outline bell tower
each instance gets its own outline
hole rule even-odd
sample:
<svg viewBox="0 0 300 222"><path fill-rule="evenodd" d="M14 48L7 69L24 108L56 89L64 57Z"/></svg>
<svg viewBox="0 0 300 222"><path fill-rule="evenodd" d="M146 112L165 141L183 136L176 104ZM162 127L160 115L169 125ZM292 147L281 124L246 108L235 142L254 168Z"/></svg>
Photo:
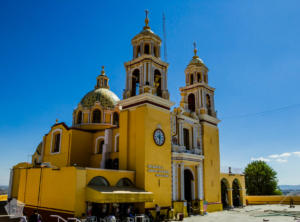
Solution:
<svg viewBox="0 0 300 222"><path fill-rule="evenodd" d="M217 114L214 105L214 93L215 89L208 85L208 69L204 63L197 54L196 44L194 42L194 55L192 59L185 70L186 82L186 86L179 89L182 97L181 99L180 106L184 108L184 110L189 112L191 116L197 117L201 125L201 131L203 152L204 158L203 163L204 199L210 203L216 203L215 209L211 204L211 211L221 208L221 203L220 184L219 180L220 176L220 165L219 142L219 136L218 123L220 122L217 118Z"/></svg>
<svg viewBox="0 0 300 222"><path fill-rule="evenodd" d="M133 49L133 59L129 61L124 64L126 71L126 82L125 89L123 95L124 99L145 93L150 93L165 99L169 99L169 93L167 87L167 72L169 64L161 60L160 56L161 52L161 38L157 35L150 29L149 24L148 11L146 10L145 26L144 26L143 30L132 39L131 42Z"/></svg>
<svg viewBox="0 0 300 222"><path fill-rule="evenodd" d="M182 98L181 99L180 106L189 111L196 114L198 117L202 114L206 114L216 118L216 112L214 106L214 89L208 85L208 69L204 63L199 57L197 53L196 43L194 43L194 55L192 59L185 70L186 83L185 87L180 88Z"/></svg>

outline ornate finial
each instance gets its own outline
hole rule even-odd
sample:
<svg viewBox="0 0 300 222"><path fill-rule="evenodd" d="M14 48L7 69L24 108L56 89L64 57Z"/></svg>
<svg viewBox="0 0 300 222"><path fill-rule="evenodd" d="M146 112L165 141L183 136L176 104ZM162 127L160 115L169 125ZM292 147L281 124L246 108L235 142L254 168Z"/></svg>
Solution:
<svg viewBox="0 0 300 222"><path fill-rule="evenodd" d="M58 123L58 119L56 119L56 125Z"/></svg>
<svg viewBox="0 0 300 222"><path fill-rule="evenodd" d="M102 65L102 68L101 75L105 75L104 65L103 67Z"/></svg>
<svg viewBox="0 0 300 222"><path fill-rule="evenodd" d="M193 43L194 47L194 55L197 56L197 53L196 42Z"/></svg>
<svg viewBox="0 0 300 222"><path fill-rule="evenodd" d="M149 25L148 27L149 20L148 16L149 12L148 10L145 10L146 17L145 20L145 25L144 29L150 29Z"/></svg>

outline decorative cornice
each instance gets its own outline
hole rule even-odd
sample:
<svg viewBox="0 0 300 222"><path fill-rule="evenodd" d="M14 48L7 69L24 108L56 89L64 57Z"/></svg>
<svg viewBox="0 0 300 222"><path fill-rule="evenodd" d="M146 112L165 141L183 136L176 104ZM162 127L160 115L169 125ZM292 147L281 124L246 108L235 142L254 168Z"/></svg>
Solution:
<svg viewBox="0 0 300 222"><path fill-rule="evenodd" d="M216 126L221 120L218 119L214 117L207 114L200 114L199 117L200 122L206 122Z"/></svg>
<svg viewBox="0 0 300 222"><path fill-rule="evenodd" d="M183 160L190 161L201 162L204 158L204 156L202 155L194 154L186 153L182 153L172 152L172 160Z"/></svg>
<svg viewBox="0 0 300 222"><path fill-rule="evenodd" d="M204 83L198 83L191 85L178 88L181 90L179 91L184 91L199 87L203 87L214 92L215 90L215 88L211 87L208 85Z"/></svg>
<svg viewBox="0 0 300 222"><path fill-rule="evenodd" d="M152 61L157 64L163 66L167 67L166 68L170 65L169 64L165 62L154 56L145 54L143 55L142 55L134 59L124 63L124 65L125 67L139 63L145 61L143 60L148 60Z"/></svg>
<svg viewBox="0 0 300 222"><path fill-rule="evenodd" d="M118 103L122 108L120 109L126 109L143 104L150 104L166 109L170 110L170 109L174 104L174 103L170 101L157 96L155 96L149 93L145 93L135 96L122 100Z"/></svg>

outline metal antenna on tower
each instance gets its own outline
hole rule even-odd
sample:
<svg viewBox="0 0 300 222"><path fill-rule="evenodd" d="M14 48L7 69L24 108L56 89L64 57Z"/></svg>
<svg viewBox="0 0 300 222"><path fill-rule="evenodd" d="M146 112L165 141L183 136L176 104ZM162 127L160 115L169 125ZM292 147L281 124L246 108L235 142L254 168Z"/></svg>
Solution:
<svg viewBox="0 0 300 222"><path fill-rule="evenodd" d="M166 35L165 20L165 15L163 12L163 31L164 45L163 43L164 47L164 60L167 61L167 52L166 39Z"/></svg>

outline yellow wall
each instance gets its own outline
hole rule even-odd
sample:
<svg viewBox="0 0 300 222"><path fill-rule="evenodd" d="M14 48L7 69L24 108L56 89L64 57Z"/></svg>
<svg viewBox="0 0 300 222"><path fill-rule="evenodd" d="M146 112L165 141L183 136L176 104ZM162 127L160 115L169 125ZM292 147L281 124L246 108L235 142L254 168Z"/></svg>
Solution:
<svg viewBox="0 0 300 222"><path fill-rule="evenodd" d="M3 201L7 201L7 197L9 196L6 195L0 195L0 202Z"/></svg>
<svg viewBox="0 0 300 222"><path fill-rule="evenodd" d="M71 139L70 160L70 164L72 167L75 163L78 166L83 166L81 167L87 166L89 165L89 161L90 159L93 142L93 137L92 133L76 130L71 130Z"/></svg>
<svg viewBox="0 0 300 222"><path fill-rule="evenodd" d="M168 110L164 110L160 108L149 105L144 105L126 110L122 110L120 114L120 169L136 170L136 178L135 183L138 188L141 188L154 193L154 203L146 203L145 207L148 208L154 207L156 203L162 206L171 206L171 162L170 113ZM154 130L161 127L165 135L165 142L162 146L158 146L154 143L153 136ZM167 171L167 177L159 177L153 172L149 172L154 169L149 169L148 165L162 167L158 170Z"/></svg>
<svg viewBox="0 0 300 222"><path fill-rule="evenodd" d="M86 210L86 187L90 180L96 176L102 176L106 178L112 186L115 186L118 181L122 178L127 178L134 182L135 180L135 172L131 171L126 171L110 170L86 168L86 169L78 167L63 167L59 169L43 168L20 169L20 180L18 200L25 203L28 207L32 206L33 207L37 206L41 209L50 209L54 211L63 212L74 214L77 216L81 216Z"/></svg>
<svg viewBox="0 0 300 222"><path fill-rule="evenodd" d="M61 124L57 125L56 124L44 138L44 151L43 162L49 162L54 166L61 167L69 165L70 161L70 147L71 135L68 129L67 129ZM53 140L52 136L52 132L57 129L62 129L60 153L51 153L51 140Z"/></svg>
<svg viewBox="0 0 300 222"><path fill-rule="evenodd" d="M221 203L221 194L220 179L219 181L220 175L220 166L219 143L219 135L218 128L207 123L202 123L203 143L203 152L205 157L203 162L204 190L204 199L210 203L214 202Z"/></svg>
<svg viewBox="0 0 300 222"><path fill-rule="evenodd" d="M275 196L246 196L246 200L247 204L251 205L268 204L290 204L291 198L293 201L293 203L299 205L300 203L300 196L288 196L279 195Z"/></svg>

